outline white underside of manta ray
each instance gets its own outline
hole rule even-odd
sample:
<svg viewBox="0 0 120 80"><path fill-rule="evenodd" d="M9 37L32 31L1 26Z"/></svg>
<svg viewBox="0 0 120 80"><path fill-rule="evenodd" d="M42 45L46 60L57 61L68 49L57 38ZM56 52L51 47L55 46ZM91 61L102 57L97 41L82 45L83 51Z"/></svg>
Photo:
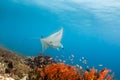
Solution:
<svg viewBox="0 0 120 80"><path fill-rule="evenodd" d="M63 44L62 46L61 41L63 33L63 28L61 28L58 32L54 33L49 36L45 38L41 38L42 48L42 52L43 52L49 47L50 47L54 48L58 50L60 47L63 48Z"/></svg>

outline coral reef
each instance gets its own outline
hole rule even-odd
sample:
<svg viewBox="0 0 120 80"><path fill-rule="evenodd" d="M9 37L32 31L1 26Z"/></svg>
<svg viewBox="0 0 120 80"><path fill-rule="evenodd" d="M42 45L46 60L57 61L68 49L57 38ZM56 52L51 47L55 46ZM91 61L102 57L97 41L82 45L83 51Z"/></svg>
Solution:
<svg viewBox="0 0 120 80"><path fill-rule="evenodd" d="M31 80L112 80L113 76L114 75L108 75L107 77L108 72L110 72L110 70L106 69L100 70L102 71L96 71L93 67L90 71L84 70L86 71L82 71L77 69L73 66L67 65L63 63L56 63L58 64L53 64L49 65L44 68L39 68L35 69L35 70L31 76L31 77L28 78Z"/></svg>
<svg viewBox="0 0 120 80"><path fill-rule="evenodd" d="M108 75L109 72L111 72L111 70L105 68L105 69L98 71L94 68L93 68L89 70L82 70L82 68L79 68L79 69L73 66L68 65L63 63L59 63L57 62L49 56L44 56L41 54L37 56L33 57L24 57L16 53L6 49L2 48L0 48L0 80L112 80L113 78L113 73L112 75Z"/></svg>

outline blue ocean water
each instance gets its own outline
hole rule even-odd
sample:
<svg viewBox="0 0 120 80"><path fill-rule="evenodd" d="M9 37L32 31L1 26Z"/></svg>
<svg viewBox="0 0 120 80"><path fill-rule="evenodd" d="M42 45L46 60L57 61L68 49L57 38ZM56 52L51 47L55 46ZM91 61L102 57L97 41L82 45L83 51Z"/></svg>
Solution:
<svg viewBox="0 0 120 80"><path fill-rule="evenodd" d="M82 0L65 0L67 1L61 0L56 0L58 1L53 0L49 1L50 0L30 0L32 1L24 0L0 0L0 45L6 47L23 55L30 56L34 56L41 52L41 47L40 38L41 36L45 36L45 37L57 31L62 27L63 27L64 31L62 41L63 46L64 44L64 50L57 51L57 50L50 48L45 51L45 54L49 55L53 57L57 56L62 58L64 61L65 59L67 64L73 64L69 61L66 60L70 58L69 57L69 56L74 55L74 65L77 64L84 66L86 66L79 61L80 58L83 57L87 60L87 66L94 67L99 69L106 67L112 70L115 74L120 75L120 63L119 65L120 57L120 16L120 1L118 0L115 1L111 0L103 0L105 1L99 0L95 1L87 0L86 1ZM102 67L98 66L100 64L104 65ZM63 56L65 57L61 57L61 55Z"/></svg>

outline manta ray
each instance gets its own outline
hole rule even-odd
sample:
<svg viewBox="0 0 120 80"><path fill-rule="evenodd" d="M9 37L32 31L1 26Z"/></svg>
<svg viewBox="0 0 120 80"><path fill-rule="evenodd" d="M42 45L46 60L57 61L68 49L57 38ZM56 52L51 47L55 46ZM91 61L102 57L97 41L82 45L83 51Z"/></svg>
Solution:
<svg viewBox="0 0 120 80"><path fill-rule="evenodd" d="M63 29L62 27L59 31L54 33L47 37L39 39L41 40L42 48L42 52L43 52L49 47L55 48L55 49L59 50L60 46L63 50L63 44L62 46L61 41L63 33Z"/></svg>

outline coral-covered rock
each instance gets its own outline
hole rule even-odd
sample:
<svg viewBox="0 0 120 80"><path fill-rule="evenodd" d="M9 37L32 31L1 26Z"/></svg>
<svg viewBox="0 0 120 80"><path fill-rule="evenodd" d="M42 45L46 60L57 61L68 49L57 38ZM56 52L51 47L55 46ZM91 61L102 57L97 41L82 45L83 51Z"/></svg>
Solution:
<svg viewBox="0 0 120 80"><path fill-rule="evenodd" d="M26 58L25 60L27 65L28 65L33 69L37 68L38 67L45 67L45 66L53 63L57 63L56 62L53 58L52 60L52 57L48 56L44 56L40 55L39 56L31 57Z"/></svg>
<svg viewBox="0 0 120 80"><path fill-rule="evenodd" d="M29 68L30 67L24 64L25 59L26 58L22 56L17 53L6 49L2 47L0 47L0 74L2 75L9 74L9 77L11 77L15 79L16 80L20 80L20 78L24 77L25 74L28 74L31 69Z"/></svg>

